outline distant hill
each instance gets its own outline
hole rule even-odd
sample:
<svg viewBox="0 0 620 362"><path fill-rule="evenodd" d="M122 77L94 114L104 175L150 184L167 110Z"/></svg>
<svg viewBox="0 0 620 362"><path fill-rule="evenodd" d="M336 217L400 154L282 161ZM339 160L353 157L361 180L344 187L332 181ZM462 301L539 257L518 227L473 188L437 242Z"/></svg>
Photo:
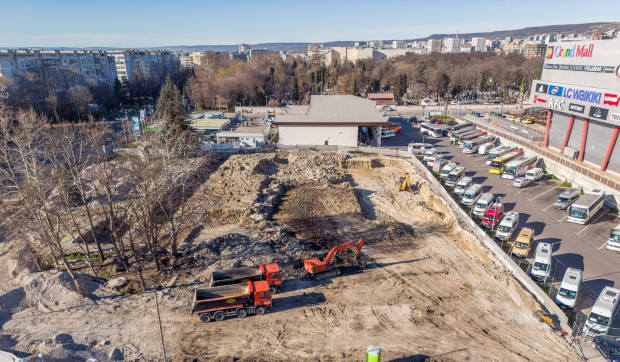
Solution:
<svg viewBox="0 0 620 362"><path fill-rule="evenodd" d="M522 29L472 33L465 33L459 34L459 37L468 39L474 37L481 37L501 39L509 36L514 37L519 37L536 34L563 33L592 33L598 31L605 25L619 24L615 22L605 22L601 23L570 24L558 25L552 25L522 28ZM230 52L238 50L238 44L233 44L229 45L190 45L170 46L150 47L145 49L154 49L167 50L179 52L212 51ZM285 50L306 50L309 43L305 42L287 42L282 43L268 43L248 44L253 48L265 48L276 51ZM433 34L425 38L411 39L397 39L408 41L423 41L431 39L442 39L448 37L455 37L455 33L449 34ZM323 42L324 45L329 47L346 46L354 46L355 41L333 41L331 42ZM124 49L122 48L100 47L81 48L79 49L94 50L103 50ZM45 49L65 49L70 50L78 48L66 47L46 47ZM390 43L393 40L383 40Z"/></svg>

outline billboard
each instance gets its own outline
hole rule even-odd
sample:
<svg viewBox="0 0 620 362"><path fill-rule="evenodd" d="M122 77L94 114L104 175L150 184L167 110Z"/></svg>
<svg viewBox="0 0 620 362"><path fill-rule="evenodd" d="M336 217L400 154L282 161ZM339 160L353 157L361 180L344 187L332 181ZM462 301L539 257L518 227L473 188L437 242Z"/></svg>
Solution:
<svg viewBox="0 0 620 362"><path fill-rule="evenodd" d="M576 85L620 90L620 39L613 40L597 40L566 42L554 42L548 44L545 57L541 79L550 82L561 82Z"/></svg>
<svg viewBox="0 0 620 362"><path fill-rule="evenodd" d="M548 82L541 80L534 80L531 87L530 102L536 107L543 107L555 111L563 112L583 118L587 118L616 125L620 125L620 91L614 91L602 88L587 87L557 82Z"/></svg>

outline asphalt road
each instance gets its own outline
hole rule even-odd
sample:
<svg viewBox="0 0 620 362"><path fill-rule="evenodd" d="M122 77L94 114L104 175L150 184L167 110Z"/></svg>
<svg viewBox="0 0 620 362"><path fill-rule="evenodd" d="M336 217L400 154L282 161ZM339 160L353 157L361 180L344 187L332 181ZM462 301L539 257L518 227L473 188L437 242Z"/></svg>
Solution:
<svg viewBox="0 0 620 362"><path fill-rule="evenodd" d="M409 142L423 142L435 144L442 157L466 167L466 176L472 177L475 183L482 183L484 192L490 192L496 197L501 195L506 211L520 212L519 227L527 226L535 230L535 242L553 243L553 254L554 260L552 264L554 281L561 281L566 268L573 267L584 271L582 286L588 290L591 298L595 298L605 286L614 286L620 289L620 253L607 250L605 244L611 229L620 223L620 218L607 212L607 207L600 211L585 226L566 222L567 211L554 209L553 204L563 189L559 182L547 179L532 184L525 188L520 189L512 187L512 180L498 179L496 175L490 174L483 155L462 153L458 146L451 146L447 137L439 138L423 137L418 128L412 127L409 123L404 123L400 134L394 138L383 142L384 147L404 149ZM589 307L593 302L582 301ZM530 252L531 259L535 249L535 245Z"/></svg>

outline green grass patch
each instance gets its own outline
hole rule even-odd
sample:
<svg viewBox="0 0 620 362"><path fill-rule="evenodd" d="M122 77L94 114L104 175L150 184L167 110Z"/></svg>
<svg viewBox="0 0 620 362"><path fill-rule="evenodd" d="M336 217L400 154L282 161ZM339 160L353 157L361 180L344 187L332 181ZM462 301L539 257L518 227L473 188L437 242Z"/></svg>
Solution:
<svg viewBox="0 0 620 362"><path fill-rule="evenodd" d="M493 239L496 233L496 230L486 229L486 228L484 229L487 234L488 235Z"/></svg>
<svg viewBox="0 0 620 362"><path fill-rule="evenodd" d="M564 180L560 185L562 187L568 187L568 188L572 187L572 183L567 181L568 180Z"/></svg>
<svg viewBox="0 0 620 362"><path fill-rule="evenodd" d="M525 262L523 263L519 263L519 266L523 271L527 273L527 271L529 267L529 263Z"/></svg>
<svg viewBox="0 0 620 362"><path fill-rule="evenodd" d="M277 144L279 141L279 132L277 133L276 134L273 139L273 143Z"/></svg>
<svg viewBox="0 0 620 362"><path fill-rule="evenodd" d="M612 214L618 215L619 211L619 209L617 208L609 208L607 212L607 213Z"/></svg>
<svg viewBox="0 0 620 362"><path fill-rule="evenodd" d="M558 180L560 180L557 176L553 174L549 174L549 179L554 180L560 181Z"/></svg>
<svg viewBox="0 0 620 362"><path fill-rule="evenodd" d="M107 280L109 280L111 276L109 271L107 270L102 270L100 274L100 276Z"/></svg>
<svg viewBox="0 0 620 362"><path fill-rule="evenodd" d="M504 243L501 248L502 248L503 251L508 254L509 253L511 249L511 245L507 243Z"/></svg>
<svg viewBox="0 0 620 362"><path fill-rule="evenodd" d="M71 261L75 261L77 262L85 260L85 256L83 253L79 252L74 252L66 255L66 259Z"/></svg>
<svg viewBox="0 0 620 362"><path fill-rule="evenodd" d="M357 150L349 150L348 153L353 154L363 154L364 152Z"/></svg>

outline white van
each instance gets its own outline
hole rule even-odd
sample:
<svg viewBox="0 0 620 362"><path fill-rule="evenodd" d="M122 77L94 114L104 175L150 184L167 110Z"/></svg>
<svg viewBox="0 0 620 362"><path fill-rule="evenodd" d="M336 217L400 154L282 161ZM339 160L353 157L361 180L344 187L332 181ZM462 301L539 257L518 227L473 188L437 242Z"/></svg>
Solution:
<svg viewBox="0 0 620 362"><path fill-rule="evenodd" d="M557 295L555 301L560 307L574 308L577 298L580 285L582 280L582 276L583 272L581 270L574 268L568 268L565 273Z"/></svg>
<svg viewBox="0 0 620 362"><path fill-rule="evenodd" d="M432 171L435 172L440 173L444 166L448 164L448 160L441 158L437 158L433 163L432 167Z"/></svg>
<svg viewBox="0 0 620 362"><path fill-rule="evenodd" d="M487 142L489 143L485 143L479 146L478 150L478 154L486 155L492 148L496 147L495 144L495 142Z"/></svg>
<svg viewBox="0 0 620 362"><path fill-rule="evenodd" d="M395 130L389 129L382 129L381 132L381 138L383 139L387 139L392 138L396 136L396 134Z"/></svg>
<svg viewBox="0 0 620 362"><path fill-rule="evenodd" d="M455 162L450 162L441 169L440 174L440 180L443 180L447 178L450 173L451 172L459 165Z"/></svg>
<svg viewBox="0 0 620 362"><path fill-rule="evenodd" d="M456 185L454 191L455 194L461 196L465 193L466 189L470 187L473 181L474 180L470 177L463 177Z"/></svg>
<svg viewBox="0 0 620 362"><path fill-rule="evenodd" d="M472 184L464 193L463 198L461 201L462 204L467 205L474 205L479 198L481 197L482 193L482 185L478 184Z"/></svg>
<svg viewBox="0 0 620 362"><path fill-rule="evenodd" d="M576 200L580 198L580 189L576 188L570 188L560 193L554 205L555 209L566 209L576 201Z"/></svg>
<svg viewBox="0 0 620 362"><path fill-rule="evenodd" d="M465 167L459 166L449 173L447 179L446 177L445 186L450 187L454 187L464 176L465 171Z"/></svg>
<svg viewBox="0 0 620 362"><path fill-rule="evenodd" d="M597 299L588 316L583 328L583 334L592 337L599 335L604 335L608 332L619 304L620 294L620 290L614 288L609 286L606 286Z"/></svg>
<svg viewBox="0 0 620 362"><path fill-rule="evenodd" d="M519 219L519 213L513 211L506 213L506 214L499 224L496 232L495 237L500 240L509 240L516 229L518 225Z"/></svg>
<svg viewBox="0 0 620 362"><path fill-rule="evenodd" d="M413 154L423 154L427 151L430 150L434 150L435 148L433 144L425 143L409 143L408 147L408 151Z"/></svg>
<svg viewBox="0 0 620 362"><path fill-rule="evenodd" d="M483 193L480 197L476 203L473 211L473 215L480 217L484 216L487 211L491 206L494 202L494 198L492 194L488 193Z"/></svg>
<svg viewBox="0 0 620 362"><path fill-rule="evenodd" d="M533 168L529 170L525 173L525 178L530 181L537 181L543 178L544 174L544 170L541 168Z"/></svg>
<svg viewBox="0 0 620 362"><path fill-rule="evenodd" d="M437 150L435 149L425 150L423 160L425 161L429 161L430 158L434 158L437 154Z"/></svg>
<svg viewBox="0 0 620 362"><path fill-rule="evenodd" d="M552 245L549 243L539 243L537 246L534 259L534 265L533 265L530 273L533 279L540 281L543 281L550 276L551 269L552 253Z"/></svg>

